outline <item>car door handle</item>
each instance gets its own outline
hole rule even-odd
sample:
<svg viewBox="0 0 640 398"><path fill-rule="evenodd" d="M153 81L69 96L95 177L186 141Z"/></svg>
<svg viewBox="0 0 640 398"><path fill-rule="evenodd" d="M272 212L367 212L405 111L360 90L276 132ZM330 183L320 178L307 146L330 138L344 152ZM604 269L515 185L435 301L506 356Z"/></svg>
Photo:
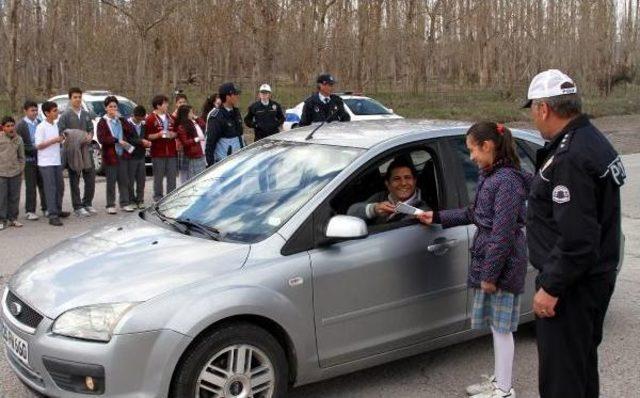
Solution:
<svg viewBox="0 0 640 398"><path fill-rule="evenodd" d="M437 256L440 256L446 254L450 248L454 246L457 241L456 239L451 239L447 240L446 238L438 238L433 241L433 243L427 247L427 251Z"/></svg>

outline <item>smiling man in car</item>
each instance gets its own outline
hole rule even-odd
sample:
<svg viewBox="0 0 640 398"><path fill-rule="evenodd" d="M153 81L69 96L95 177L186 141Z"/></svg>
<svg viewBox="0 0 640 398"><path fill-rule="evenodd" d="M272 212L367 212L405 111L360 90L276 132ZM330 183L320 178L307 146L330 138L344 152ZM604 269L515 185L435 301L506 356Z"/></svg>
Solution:
<svg viewBox="0 0 640 398"><path fill-rule="evenodd" d="M355 203L347 210L347 215L361 218L374 225L397 221L412 217L412 216L397 212L396 207L400 202L424 210L429 210L429 207L422 198L420 189L416 188L417 178L417 172L411 160L403 157L398 157L392 161L387 170L385 178L385 184L388 190L376 193L364 202Z"/></svg>

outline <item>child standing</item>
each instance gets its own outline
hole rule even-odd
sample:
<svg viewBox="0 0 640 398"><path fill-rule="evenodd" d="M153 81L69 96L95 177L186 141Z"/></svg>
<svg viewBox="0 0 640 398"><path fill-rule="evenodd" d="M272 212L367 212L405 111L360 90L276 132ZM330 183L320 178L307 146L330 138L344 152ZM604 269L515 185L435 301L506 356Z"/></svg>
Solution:
<svg viewBox="0 0 640 398"><path fill-rule="evenodd" d="M470 158L481 170L474 204L467 208L424 213L418 217L425 224L440 223L444 228L475 223L477 230L471 250L471 265L467 284L474 290L474 302L471 323L472 329L491 329L493 336L495 363L495 375L485 382L469 386L466 393L476 398L493 398L504 397L515 398L516 394L512 386L512 372L514 353L513 333L517 328L520 312L520 296L523 292L527 266L526 243L523 227L525 222L527 193L531 176L522 172L511 133L504 125L483 121L474 125L467 131L466 144L470 152Z"/></svg>
<svg viewBox="0 0 640 398"><path fill-rule="evenodd" d="M0 135L0 231L9 226L20 227L23 225L17 221L22 175L25 165L25 155L23 142L21 138L15 131L15 121L11 116L6 116L1 120L2 132Z"/></svg>
<svg viewBox="0 0 640 398"><path fill-rule="evenodd" d="M69 216L69 212L62 211L62 206L64 191L63 169L61 155L61 145L64 141L64 136L59 133L59 130L55 121L58 117L58 108L55 102L47 101L42 104L42 110L46 119L37 126L35 134L35 142L38 153L37 159L39 170L42 176L49 220L49 224L55 226L62 226L61 218L65 218Z"/></svg>
<svg viewBox="0 0 640 398"><path fill-rule="evenodd" d="M196 117L192 107L189 105L183 105L178 108L176 120L176 130L183 152L183 157L182 161L185 169L181 171L181 184L185 183L196 175L205 170L206 164L201 144L204 140L204 136L201 128L197 123L195 119Z"/></svg>

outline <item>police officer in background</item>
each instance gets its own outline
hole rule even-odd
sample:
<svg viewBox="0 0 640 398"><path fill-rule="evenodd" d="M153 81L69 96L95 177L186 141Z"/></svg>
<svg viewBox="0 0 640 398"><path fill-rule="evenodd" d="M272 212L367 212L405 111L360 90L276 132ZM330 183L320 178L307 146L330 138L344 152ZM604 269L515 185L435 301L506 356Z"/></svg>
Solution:
<svg viewBox="0 0 640 398"><path fill-rule="evenodd" d="M247 115L245 116L244 121L246 126L254 129L255 135L254 141L261 139L279 132L281 127L285 120L285 116L283 112L280 104L271 99L272 92L269 84L262 84L259 89L259 100L249 106Z"/></svg>
<svg viewBox="0 0 640 398"><path fill-rule="evenodd" d="M529 87L527 102L534 124L548 143L537 153L537 172L533 180L528 204L527 233L530 261L538 270L533 308L537 317L536 322L539 358L539 390L541 398L599 398L599 385L597 349L602 339L604 319L614 287L620 256L621 222L620 187L624 184L625 174L621 160L611 144L581 111L581 101L573 80L558 70L548 70L535 76Z"/></svg>
<svg viewBox="0 0 640 398"><path fill-rule="evenodd" d="M244 147L243 130L241 113L237 107L241 90L232 82L222 84L219 88L219 95L222 102L221 108L215 108L210 112L206 122L206 145L205 150L207 165L210 166L216 162L223 160L234 152Z"/></svg>
<svg viewBox="0 0 640 398"><path fill-rule="evenodd" d="M318 91L305 100L300 121L298 126L306 126L318 122L327 122L338 121L345 122L350 121L350 115L345 111L343 101L339 96L332 94L336 81L332 75L328 74L320 74L317 79L317 85Z"/></svg>

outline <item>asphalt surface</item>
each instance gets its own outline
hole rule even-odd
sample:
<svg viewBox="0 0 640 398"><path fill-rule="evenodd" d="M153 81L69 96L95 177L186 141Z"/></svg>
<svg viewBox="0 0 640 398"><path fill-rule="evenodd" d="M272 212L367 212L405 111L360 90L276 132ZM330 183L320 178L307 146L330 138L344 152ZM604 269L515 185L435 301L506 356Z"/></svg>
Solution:
<svg viewBox="0 0 640 398"><path fill-rule="evenodd" d="M464 386L477 381L479 375L491 373L493 368L492 346L490 337L482 337L469 342L413 357L293 390L290 395L294 398L365 397L395 397L412 398L464 396ZM623 229L626 236L625 262L605 321L605 337L600 349L601 388L603 397L637 397L640 390L640 291L640 204L638 197L640 186L640 155L623 156L628 178L623 190ZM68 237L81 233L91 227L101 225L120 217L131 216L121 213L113 217L104 213L105 183L101 179L97 184L95 206L101 213L89 219L68 218L63 228L50 227L44 219L34 222L24 221L25 228L13 228L0 232L0 286L24 262L37 253ZM514 386L519 397L537 397L537 359L535 337L529 328L522 328L516 335L516 352L514 370ZM32 398L37 396L26 390L12 373L2 355L0 361L0 398ZM65 195L65 209L69 209L69 196ZM147 198L151 196L148 188Z"/></svg>

